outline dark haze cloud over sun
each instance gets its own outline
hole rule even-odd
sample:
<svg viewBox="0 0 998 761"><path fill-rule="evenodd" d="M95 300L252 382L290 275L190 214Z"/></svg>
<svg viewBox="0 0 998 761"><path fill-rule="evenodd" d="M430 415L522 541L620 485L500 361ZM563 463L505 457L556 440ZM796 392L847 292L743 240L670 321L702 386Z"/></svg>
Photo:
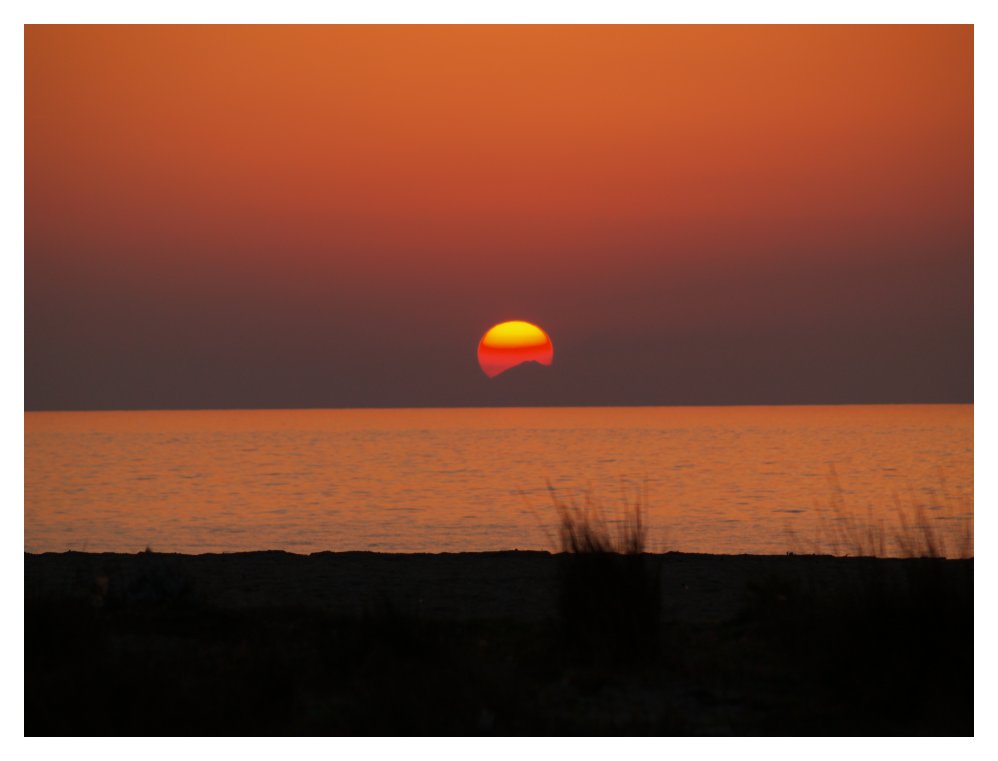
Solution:
<svg viewBox="0 0 998 761"><path fill-rule="evenodd" d="M970 402L973 397L973 33L971 27L88 27L28 26L25 33L25 389L27 409L467 405L493 403L495 389L477 366L476 347L485 329L504 320L528 320L548 331L558 351L533 402L563 404L707 404L882 402Z"/></svg>

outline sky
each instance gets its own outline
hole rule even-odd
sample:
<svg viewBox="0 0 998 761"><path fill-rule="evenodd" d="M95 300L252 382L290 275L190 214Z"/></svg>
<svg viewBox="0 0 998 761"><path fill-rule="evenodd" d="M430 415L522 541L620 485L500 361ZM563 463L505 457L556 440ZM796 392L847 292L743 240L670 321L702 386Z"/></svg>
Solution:
<svg viewBox="0 0 998 761"><path fill-rule="evenodd" d="M27 26L25 30L25 406L34 410L457 406L498 403L609 405L913 403L973 401L973 32L970 26L284 26ZM477 363L477 344L489 327L509 319L541 325L555 345L552 367L487 378Z"/></svg>

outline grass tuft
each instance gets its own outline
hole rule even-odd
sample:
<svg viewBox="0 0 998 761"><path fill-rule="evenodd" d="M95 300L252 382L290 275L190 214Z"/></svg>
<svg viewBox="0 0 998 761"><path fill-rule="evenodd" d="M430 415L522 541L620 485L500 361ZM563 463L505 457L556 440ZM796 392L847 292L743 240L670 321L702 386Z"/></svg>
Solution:
<svg viewBox="0 0 998 761"><path fill-rule="evenodd" d="M812 542L803 541L795 532L788 532L797 554L830 554L841 557L914 558L972 558L974 552L972 499L962 492L950 490L941 474L938 487L917 494L911 487L904 495L894 493L894 515L877 513L870 505L863 511L851 504L834 465L830 465L828 474L829 498L826 506L818 509L825 515Z"/></svg>
<svg viewBox="0 0 998 761"><path fill-rule="evenodd" d="M549 491L558 519L558 537L560 556L559 612L566 640L585 656L596 660L617 663L644 659L658 648L661 607L660 559L646 554L647 530L644 519L644 493L629 497L625 491L623 508L616 517L610 517L602 504L589 488L580 502L574 498L563 499L549 483Z"/></svg>

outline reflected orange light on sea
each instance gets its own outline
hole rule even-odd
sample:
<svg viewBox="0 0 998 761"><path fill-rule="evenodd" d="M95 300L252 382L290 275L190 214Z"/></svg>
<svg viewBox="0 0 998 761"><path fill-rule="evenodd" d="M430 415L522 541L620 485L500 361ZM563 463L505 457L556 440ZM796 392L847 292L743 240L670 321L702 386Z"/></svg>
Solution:
<svg viewBox="0 0 998 761"><path fill-rule="evenodd" d="M553 549L545 532L554 522L546 481L567 496L589 489L612 511L620 503L621 487L644 488L652 549L721 553L831 552L840 530L861 527L870 519L896 525L895 499L955 546L973 529L973 407L965 405L821 407L441 409L86 413L26 413L25 549L31 552L77 550L134 552L149 546L162 551L196 552L277 549L304 552L326 550L445 551Z"/></svg>

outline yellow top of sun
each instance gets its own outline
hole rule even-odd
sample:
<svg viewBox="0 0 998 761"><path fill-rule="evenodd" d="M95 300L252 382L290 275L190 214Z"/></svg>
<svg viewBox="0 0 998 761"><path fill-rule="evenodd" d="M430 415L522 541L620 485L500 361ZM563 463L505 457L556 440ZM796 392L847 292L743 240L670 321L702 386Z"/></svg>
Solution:
<svg viewBox="0 0 998 761"><path fill-rule="evenodd" d="M515 320L501 323L496 325L489 330L482 339L482 345L492 348L510 348L531 347L548 344L550 340L546 333L539 327L526 321Z"/></svg>

